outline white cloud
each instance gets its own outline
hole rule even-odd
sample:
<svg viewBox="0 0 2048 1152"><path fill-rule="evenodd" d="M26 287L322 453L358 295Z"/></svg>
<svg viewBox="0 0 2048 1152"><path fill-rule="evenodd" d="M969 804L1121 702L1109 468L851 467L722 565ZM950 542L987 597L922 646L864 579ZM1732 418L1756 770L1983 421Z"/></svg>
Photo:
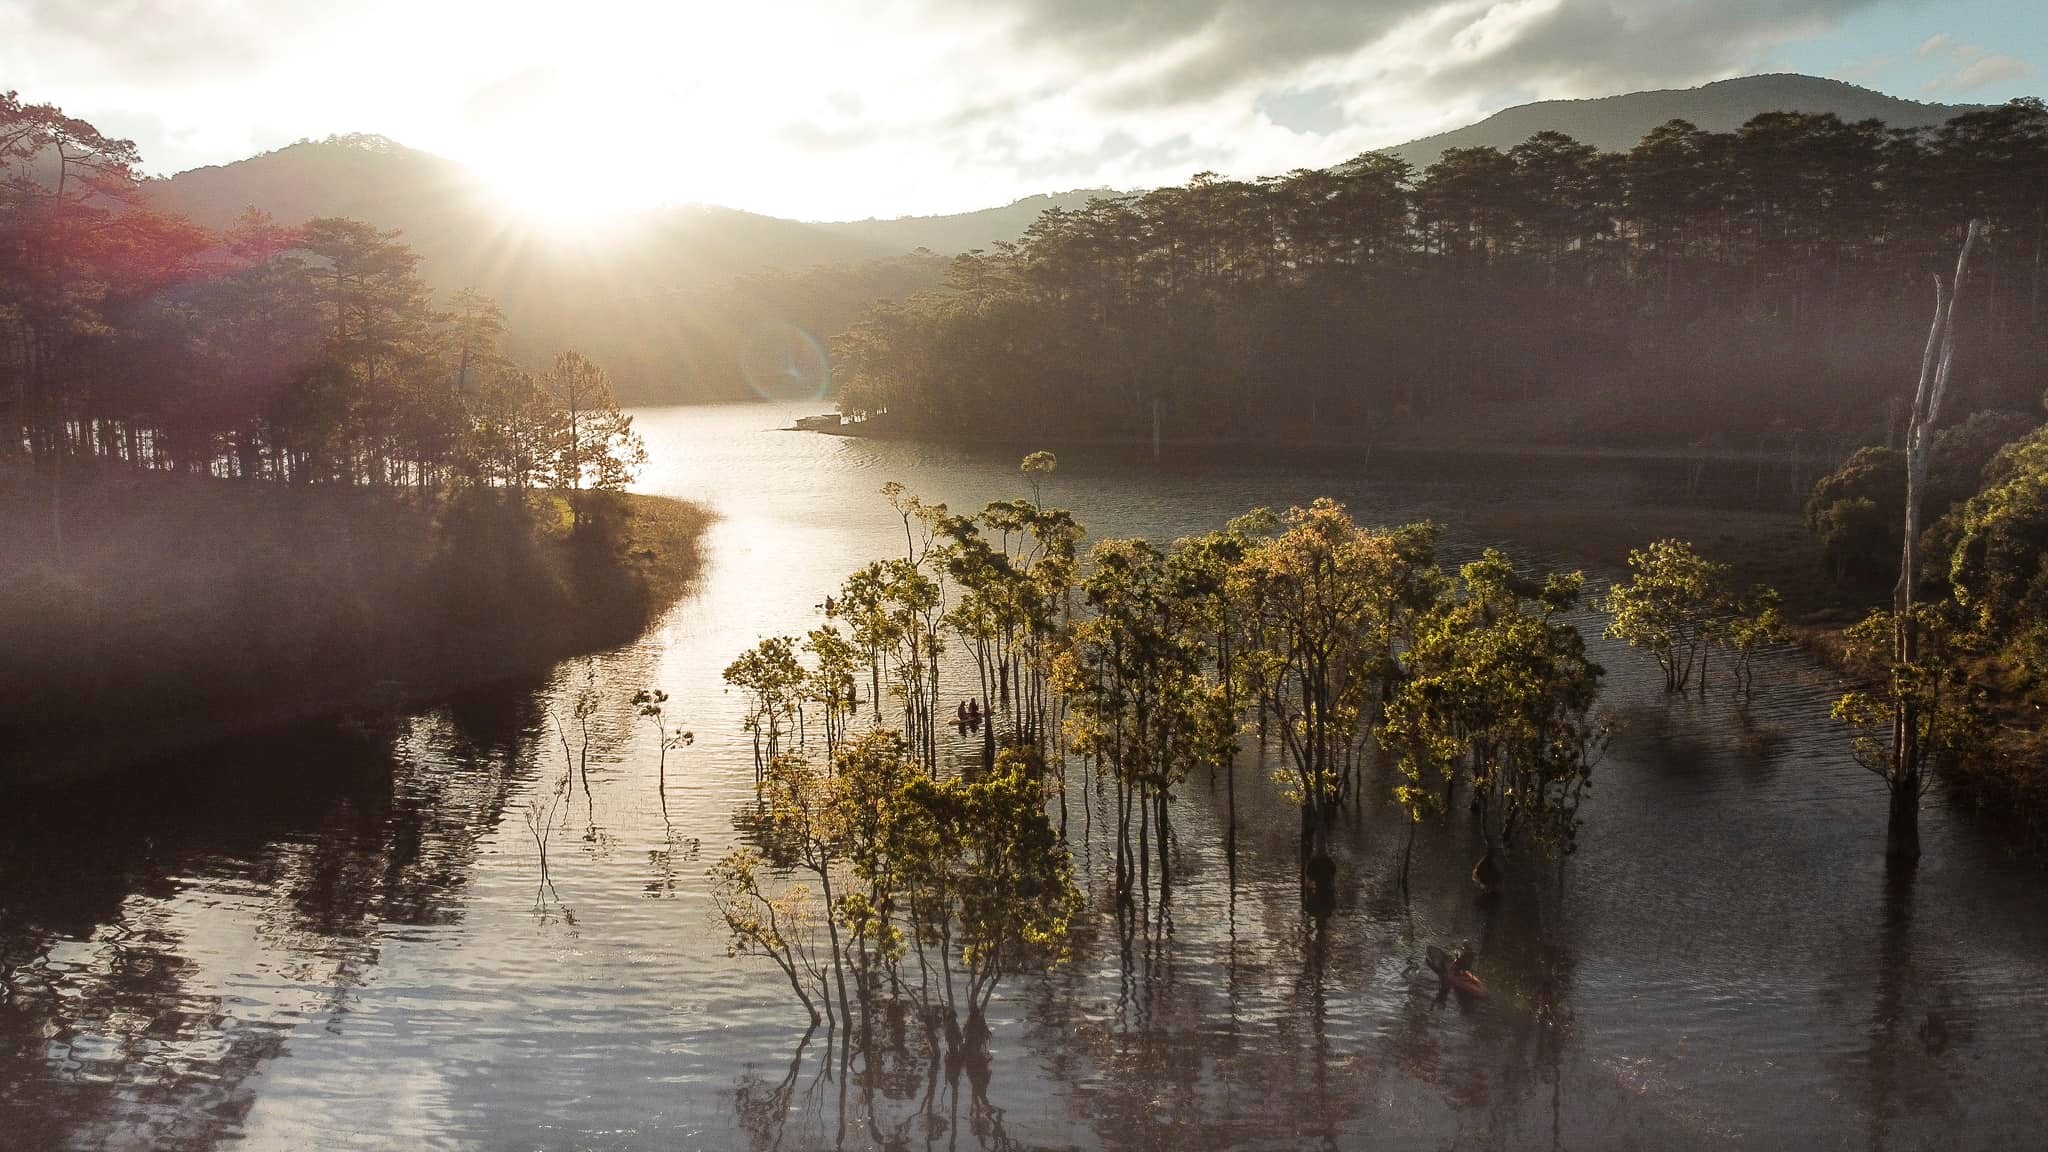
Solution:
<svg viewBox="0 0 2048 1152"><path fill-rule="evenodd" d="M2033 74L2032 64L2010 55L1992 54L1977 57L1936 82L1939 87L1957 91L1969 91L2003 81L2022 78Z"/></svg>
<svg viewBox="0 0 2048 1152"><path fill-rule="evenodd" d="M1982 46L1960 41L1945 32L1930 37L1919 46L1915 54L1922 59L1945 58L1944 71L1923 85L1927 92L1950 91L1962 92L2030 75L2033 71L2031 63L2012 55L1996 53Z"/></svg>
<svg viewBox="0 0 2048 1152"><path fill-rule="evenodd" d="M601 161L642 192L816 218L970 209L1049 189L1078 186L1142 187L1180 181L1203 167L1242 177L1325 163L1466 122L1515 101L1698 83L1739 73L1777 45L1814 34L1874 0L1305 0L1150 0L1132 7L1095 0L887 0L856 6L834 0L728 5L582 0L573 5L507 0L364 0L345 6L294 0L172 0L0 0L0 73L28 99L48 99L137 138L153 171L226 161L301 136L368 130L506 174ZM1263 111L1274 94L1310 91L1327 109L1310 132L1284 126Z"/></svg>

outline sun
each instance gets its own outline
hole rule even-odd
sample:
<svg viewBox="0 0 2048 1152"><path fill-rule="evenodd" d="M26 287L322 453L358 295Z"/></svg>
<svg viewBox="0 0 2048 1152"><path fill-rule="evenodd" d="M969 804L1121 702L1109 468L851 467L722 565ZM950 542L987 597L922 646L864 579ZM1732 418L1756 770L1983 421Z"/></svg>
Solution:
<svg viewBox="0 0 2048 1152"><path fill-rule="evenodd" d="M655 206L649 197L622 183L600 165L578 166L523 150L515 156L483 157L471 163L486 198L524 230L558 240L591 240L619 232Z"/></svg>

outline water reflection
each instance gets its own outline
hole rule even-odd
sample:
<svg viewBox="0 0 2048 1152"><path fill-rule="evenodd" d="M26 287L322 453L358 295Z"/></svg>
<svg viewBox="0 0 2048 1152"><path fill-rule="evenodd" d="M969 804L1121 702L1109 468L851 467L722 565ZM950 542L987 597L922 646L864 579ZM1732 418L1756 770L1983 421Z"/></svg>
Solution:
<svg viewBox="0 0 2048 1152"><path fill-rule="evenodd" d="M497 751L514 747L530 688L514 686L496 693L474 695L394 742L355 731L294 733L240 747L225 764L220 755L159 765L150 774L37 801L35 810L7 818L0 865L0 1124L25 1147L212 1147L237 1130L254 1101L250 1081L303 1023L341 1031L362 983L379 962L382 938L398 928L455 926L481 837L496 825L522 781ZM405 746L422 738L439 740L450 754L423 772Z"/></svg>
<svg viewBox="0 0 2048 1152"><path fill-rule="evenodd" d="M1910 886L1885 876L1882 802L1825 718L1831 683L1796 657L1774 662L1746 714L1721 694L1670 701L1634 654L1593 644L1628 725L1596 773L1581 851L1563 867L1517 867L1502 898L1482 902L1466 880L1479 843L1463 812L1416 837L1411 892L1400 892L1398 820L1375 779L1334 834L1340 884L1327 921L1302 920L1294 822L1254 748L1228 772L1189 778L1172 813L1171 885L1119 915L1113 884L1114 799L1074 771L1060 810L1088 906L1070 965L1003 987L988 1064L948 1066L909 1019L851 1045L812 1036L773 972L726 957L705 896L704 867L742 840L730 817L753 801L752 751L718 670L764 634L804 631L844 571L900 542L900 523L869 495L887 478L961 507L1006 494L1014 459L769 432L781 416L731 410L641 414L664 488L712 500L711 570L696 597L639 644L391 722L250 742L0 815L0 1143L27 1148L608 1147L1596 1148L2033 1146L2048 1120L2037 1072L2048 1060L2048 897L2038 877L1937 807L1926 815L1927 854ZM1155 469L1082 458L1064 462L1047 498L1073 506L1095 535L1190 533L1247 507L1335 493L1373 522L1398 522L1513 490L1616 508L1669 495L1670 476L1563 468L1368 475L1334 462L1214 461ZM1424 947L1472 938L1490 999L1441 998ZM665 761L632 695L666 690L670 720L698 737ZM548 898L525 814L566 781L550 828ZM1466 559L1484 538L1453 530L1446 558ZM973 733L950 754L977 759Z"/></svg>

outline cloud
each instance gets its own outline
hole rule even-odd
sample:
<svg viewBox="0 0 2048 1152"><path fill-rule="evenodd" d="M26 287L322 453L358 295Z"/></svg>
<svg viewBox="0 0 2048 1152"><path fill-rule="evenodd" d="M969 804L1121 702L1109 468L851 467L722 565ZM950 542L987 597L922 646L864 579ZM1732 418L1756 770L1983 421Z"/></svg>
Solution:
<svg viewBox="0 0 2048 1152"><path fill-rule="evenodd" d="M1053 46L1087 64L1115 68L1125 75L1107 93L1113 106L1134 109L1175 106L1234 89L1266 87L1319 64L1367 55L1387 74L1442 75L1451 87L1480 80L1495 86L1526 86L1529 77L1587 84L1615 80L1673 83L1718 77L1746 62L1756 50L1813 31L1848 12L1874 6L1874 0L1533 0L1315 0L1278 7L1266 0L1142 0L1125 6L1092 0L1007 0L1025 42ZM1403 34L1418 25L1437 33L1423 40Z"/></svg>
<svg viewBox="0 0 2048 1152"><path fill-rule="evenodd" d="M1961 41L1946 33L1940 33L1926 39L1915 52L1920 59L1944 58L1946 70L1924 84L1925 91L1969 91L2004 81L2020 79L2033 74L2031 63L2012 55L1996 53L1982 46Z"/></svg>
<svg viewBox="0 0 2048 1152"><path fill-rule="evenodd" d="M274 50L279 37L318 34L322 27L347 16L348 7L319 0L198 0L0 0L0 16L8 16L46 51L54 47L95 57L105 66L148 77L171 77L206 68L246 66L255 55Z"/></svg>
<svg viewBox="0 0 2048 1152"><path fill-rule="evenodd" d="M1324 164L1470 122L1513 102L1695 84L1749 71L1781 44L1822 33L1845 15L1887 0L904 0L854 6L835 0L676 5L640 0L436 0L0 0L0 74L25 95L148 132L152 171L226 161L293 138L361 129L502 171L518 171L532 137L610 135L637 142L635 177L673 197L820 218L957 210L1007 202L1051 184L1137 188L1182 181L1201 168L1246 177ZM1954 63L1958 84L2012 67L1983 57Z"/></svg>
<svg viewBox="0 0 2048 1152"><path fill-rule="evenodd" d="M2033 73L2032 64L2010 55L1992 54L1977 57L1934 83L1936 87L1958 91L1967 91L1984 87L1998 82L2023 78Z"/></svg>
<svg viewBox="0 0 2048 1152"><path fill-rule="evenodd" d="M1811 0L1802 4L1733 0L1708 4L1669 0L1565 0L1531 12L1509 35L1487 42L1484 51L1455 55L1430 72L1428 90L1436 95L1466 90L1491 78L1514 78L1518 84L1549 96L1599 95L1632 88L1684 86L1737 73L1767 49L1786 41L1819 33L1831 22L1856 9L1871 6L1861 0Z"/></svg>

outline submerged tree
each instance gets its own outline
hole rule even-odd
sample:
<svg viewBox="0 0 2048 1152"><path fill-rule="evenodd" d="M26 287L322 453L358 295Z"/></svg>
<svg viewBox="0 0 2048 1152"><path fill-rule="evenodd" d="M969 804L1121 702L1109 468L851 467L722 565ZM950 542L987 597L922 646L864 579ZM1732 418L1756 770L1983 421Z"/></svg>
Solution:
<svg viewBox="0 0 2048 1152"><path fill-rule="evenodd" d="M1281 533L1250 546L1231 578L1231 597L1245 623L1247 647L1233 659L1242 681L1278 735L1289 766L1276 777L1300 809L1304 896L1312 908L1327 909L1334 896L1334 865L1329 854L1328 825L1354 778L1386 697L1400 675L1396 648L1436 596L1433 530L1420 526L1389 534L1362 530L1336 501L1321 498L1309 507L1289 510Z"/></svg>
<svg viewBox="0 0 2048 1152"><path fill-rule="evenodd" d="M1723 639L1730 653L1732 685L1743 707L1747 707L1753 696L1756 658L1763 650L1786 641L1791 636L1781 615L1779 594L1773 588L1757 585L1736 604L1735 613L1725 626Z"/></svg>
<svg viewBox="0 0 2048 1152"><path fill-rule="evenodd" d="M1685 691L1698 667L1702 692L1706 684L1706 661L1728 610L1727 567L1701 558L1686 541L1665 539L1629 553L1630 582L1614 586L1603 607L1613 615L1606 634L1650 651L1664 673L1667 692Z"/></svg>
<svg viewBox="0 0 2048 1152"><path fill-rule="evenodd" d="M1092 572L1081 585L1091 614L1074 626L1071 643L1056 663L1054 685L1070 702L1069 731L1074 749L1091 759L1115 784L1118 803L1117 882L1119 897L1127 902L1150 868L1149 842L1156 842L1161 890L1168 884L1171 802L1174 790L1196 764L1213 763L1234 740L1235 718L1228 712L1226 691L1209 666L1208 633L1198 616L1202 602L1181 594L1172 569L1152 545L1141 540L1105 540L1091 553ZM1130 849L1134 831L1138 842L1135 856Z"/></svg>
<svg viewBox="0 0 2048 1152"><path fill-rule="evenodd" d="M743 848L734 850L711 868L711 903L728 931L728 956L762 955L774 962L809 1015L812 1028L822 1022L817 997L831 997L825 969L817 954L816 928L821 914L814 895L806 885L793 884L770 890L763 880L769 865L757 851Z"/></svg>
<svg viewBox="0 0 2048 1152"><path fill-rule="evenodd" d="M1939 419L1951 376L1955 349L1955 306L1968 271L1971 252L1983 228L1975 218L1967 226L1952 281L1946 284L1935 274L1935 308L1911 408L1906 443L1906 487L1901 567L1894 590L1891 618L1894 633L1892 709L1893 713L1892 759L1887 778L1891 799L1886 855L1895 860L1915 860L1920 854L1918 815L1923 769L1930 750L1921 746L1922 738L1937 730L1935 718L1919 714L1922 708L1934 706L1923 691L1909 690L1909 685L1922 680L1921 630L1924 614L1916 610L1922 502L1929 472L1933 430Z"/></svg>
<svg viewBox="0 0 2048 1152"><path fill-rule="evenodd" d="M747 703L742 726L752 737L757 779L764 777L770 765L784 750L785 741L801 741L802 731L800 720L807 674L796 655L796 642L791 637L768 637L728 665L722 676L728 685L745 691Z"/></svg>
<svg viewBox="0 0 2048 1152"><path fill-rule="evenodd" d="M1578 809L1607 736L1607 724L1593 713L1604 669L1588 660L1582 635L1562 614L1580 602L1583 580L1578 574L1554 575L1539 583L1520 576L1504 554L1492 550L1461 569L1462 594L1442 600L1422 624L1407 657L1409 674L1390 703L1385 743L1400 755L1404 780L1396 792L1413 824L1441 809L1433 794L1440 786L1447 796L1461 774L1469 780L1485 840L1485 853L1474 869L1474 880L1491 891L1502 886L1506 858L1519 839L1562 856L1574 850L1580 825Z"/></svg>
<svg viewBox="0 0 2048 1152"><path fill-rule="evenodd" d="M906 848L903 875L916 914L914 922L921 948L935 947L943 964L949 1036L958 1033L968 1055L985 1054L989 1033L985 1012L999 985L1008 975L1065 960L1071 923L1081 907L1065 845L1047 818L1040 769L1028 751L1006 749L991 772L977 781L916 779L903 793L908 809L897 841ZM959 982L953 979L957 953Z"/></svg>
<svg viewBox="0 0 2048 1152"><path fill-rule="evenodd" d="M1979 691L1971 685L1962 662L1975 653L1972 635L1957 628L1941 606L1915 605L1913 659L1899 660L1898 638L1903 628L1890 612L1878 610L1844 634L1847 663L1874 686L1845 693L1834 705L1833 716L1851 729L1856 760L1886 783L1894 825L1901 823L1900 811L1913 812L1894 834L1911 838L1903 844L1917 852L1917 808L1934 778L1933 767L1959 759L1980 744L1984 717ZM1902 717L1909 728L1901 735L1898 726Z"/></svg>
<svg viewBox="0 0 2048 1152"><path fill-rule="evenodd" d="M689 746L694 742L694 733L688 730L670 727L666 711L669 697L666 692L658 689L637 691L631 701L643 718L647 719L656 731L658 752L658 788L665 794L665 772L667 752Z"/></svg>

